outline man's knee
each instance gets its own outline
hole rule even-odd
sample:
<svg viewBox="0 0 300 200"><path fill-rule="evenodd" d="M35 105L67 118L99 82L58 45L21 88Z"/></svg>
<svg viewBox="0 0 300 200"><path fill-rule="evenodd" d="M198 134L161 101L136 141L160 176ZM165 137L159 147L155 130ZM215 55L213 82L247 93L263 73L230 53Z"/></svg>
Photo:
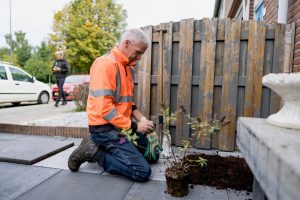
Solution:
<svg viewBox="0 0 300 200"><path fill-rule="evenodd" d="M143 182L144 182L148 181L151 174L151 167L148 165L147 165L139 169L137 169L134 165L132 168L133 175L132 178L134 181Z"/></svg>

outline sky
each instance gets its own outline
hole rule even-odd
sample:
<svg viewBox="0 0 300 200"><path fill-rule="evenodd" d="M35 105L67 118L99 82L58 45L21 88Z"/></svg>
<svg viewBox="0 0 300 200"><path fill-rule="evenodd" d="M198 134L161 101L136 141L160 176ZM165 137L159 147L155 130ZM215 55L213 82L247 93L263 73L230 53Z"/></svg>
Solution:
<svg viewBox="0 0 300 200"><path fill-rule="evenodd" d="M7 46L4 35L10 32L10 27L9 2L11 1L11 15L12 33L20 30L26 33L26 37L29 41L30 45L34 46L39 45L42 40L46 40L49 33L52 33L53 18L55 11L61 10L65 4L71 1L71 0L0 0L0 47ZM215 0L137 0L114 0L118 4L123 4L123 9L127 10L127 28L138 28L150 25L158 25L161 23L173 21L174 22L180 21L182 19L193 18L196 20L201 19L206 17L211 18L213 14Z"/></svg>

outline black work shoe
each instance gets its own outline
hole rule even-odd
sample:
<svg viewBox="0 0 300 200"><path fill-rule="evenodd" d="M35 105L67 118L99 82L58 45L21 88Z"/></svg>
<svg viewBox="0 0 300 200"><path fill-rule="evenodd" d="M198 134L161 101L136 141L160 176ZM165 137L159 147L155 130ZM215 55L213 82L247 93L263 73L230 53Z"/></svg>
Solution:
<svg viewBox="0 0 300 200"><path fill-rule="evenodd" d="M63 101L61 105L66 105L67 103L67 101Z"/></svg>
<svg viewBox="0 0 300 200"><path fill-rule="evenodd" d="M58 107L58 103L54 103L56 104L53 106Z"/></svg>
<svg viewBox="0 0 300 200"><path fill-rule="evenodd" d="M79 147L73 151L68 160L68 166L71 171L75 172L79 170L80 165L86 161L91 160L93 160L93 156L95 155L98 150L98 146L92 139L90 135L83 139Z"/></svg>

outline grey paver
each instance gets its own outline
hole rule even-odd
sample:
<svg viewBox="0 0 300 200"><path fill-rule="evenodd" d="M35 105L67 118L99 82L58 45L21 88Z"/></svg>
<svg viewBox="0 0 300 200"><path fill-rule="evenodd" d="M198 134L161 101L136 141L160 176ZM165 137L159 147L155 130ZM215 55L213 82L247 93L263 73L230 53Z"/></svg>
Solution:
<svg viewBox="0 0 300 200"><path fill-rule="evenodd" d="M39 185L28 192L16 199L19 200L34 200L32 199L44 200L94 200L92 199L99 200L119 200L123 199L128 192L133 183L133 182L129 180L122 177L102 176L102 175L80 172L74 173L64 170Z"/></svg>
<svg viewBox="0 0 300 200"><path fill-rule="evenodd" d="M173 197L165 192L166 190L166 182L160 181L150 181L146 183L135 183L131 188L124 200L135 200L139 199L148 200L172 200L179 199L175 197ZM187 196L179 198L181 199L184 200L188 199L189 200L227 200L228 198L227 191L225 190L218 190L214 188L197 185L196 185L192 188L194 189L189 188L189 192Z"/></svg>
<svg viewBox="0 0 300 200"><path fill-rule="evenodd" d="M253 199L252 194L251 192L243 191L239 191L228 189L227 188L228 199L231 200L249 200Z"/></svg>
<svg viewBox="0 0 300 200"><path fill-rule="evenodd" d="M68 165L68 159L70 155L78 146L74 146L50 157L39 162L34 164L36 166L40 166L54 168L69 170ZM94 163L85 162L80 166L79 171L84 172L97 173L99 174L103 172L104 171L102 167L99 166L96 162Z"/></svg>
<svg viewBox="0 0 300 200"><path fill-rule="evenodd" d="M151 173L150 179L153 180L165 181L166 179L164 174L165 172L165 170L167 166L166 162L168 162L164 159L159 159L158 162L150 165L151 167L152 172Z"/></svg>
<svg viewBox="0 0 300 200"><path fill-rule="evenodd" d="M62 170L28 166L17 164L0 162L0 173L1 171L0 180L0 200L7 200L14 199L24 193L28 191L39 184Z"/></svg>
<svg viewBox="0 0 300 200"><path fill-rule="evenodd" d="M33 164L41 160L59 152L70 147L74 145L74 142L64 141L66 138L58 137L40 136L26 135L6 134L0 133L0 161L16 163L25 164Z"/></svg>

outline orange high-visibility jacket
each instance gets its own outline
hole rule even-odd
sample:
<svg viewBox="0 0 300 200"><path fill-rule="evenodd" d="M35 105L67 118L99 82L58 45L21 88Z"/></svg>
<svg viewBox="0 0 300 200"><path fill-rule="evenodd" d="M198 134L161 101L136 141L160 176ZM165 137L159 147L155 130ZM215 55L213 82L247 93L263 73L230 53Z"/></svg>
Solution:
<svg viewBox="0 0 300 200"><path fill-rule="evenodd" d="M115 126L115 127L129 129L132 123L131 119L133 100L133 94L134 84L132 74L132 66L128 66L128 60L125 55L121 53L118 49L115 48L111 50L110 54L105 55L95 60L90 69L90 86L87 106L88 122L89 126L98 125L111 124Z"/></svg>

